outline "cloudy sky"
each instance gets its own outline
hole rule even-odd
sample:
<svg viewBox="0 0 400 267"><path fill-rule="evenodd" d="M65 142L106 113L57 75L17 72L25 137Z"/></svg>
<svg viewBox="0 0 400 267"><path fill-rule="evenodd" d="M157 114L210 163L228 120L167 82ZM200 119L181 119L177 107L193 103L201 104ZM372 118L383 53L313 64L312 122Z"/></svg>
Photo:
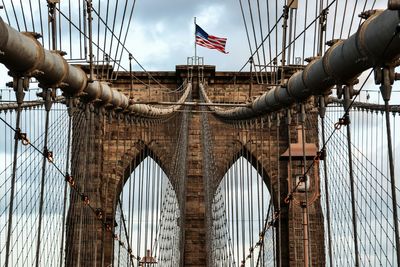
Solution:
<svg viewBox="0 0 400 267"><path fill-rule="evenodd" d="M133 19L127 42L127 47L147 70L173 70L177 64L186 64L187 57L194 55L194 29L193 18L197 16L197 23L210 34L228 38L226 50L230 53L225 55L214 50L198 47L198 55L204 57L205 64L216 65L218 70L239 70L247 60L250 55L244 26L241 13L239 0L205 0L201 1L189 0L137 0ZM2 88L5 71L4 67L0 66L0 79ZM377 1L376 7L384 7L387 1ZM312 4L309 12L309 23L314 15ZM379 90L371 81L368 85L368 89ZM339 1L341 4L349 2L349 7L354 4L355 0ZM10 6L11 0L3 0L10 13ZM102 6L101 14L105 14L104 8L107 1L101 0ZM117 24L124 19L120 10L117 20ZM394 97L394 101L400 102L400 94L396 93ZM0 11L0 17L6 18L5 9ZM19 1L14 1L15 7L20 9ZM299 18L299 28L303 27L303 20ZM43 19L47 17L45 8L42 12ZM38 12L38 6L33 6L34 13ZM273 1L267 1L271 3L271 8L275 10ZM78 9L74 7L72 11L76 15ZM35 16L35 23L38 23L39 16ZM121 8L125 1L119 1ZM351 14L353 10L349 8L347 13ZM65 5L70 1L60 1ZM271 17L271 22L275 22L275 17ZM18 16L20 23L22 23L22 17ZM250 1L255 6L256 0ZM242 0L245 6L248 1ZM28 30L31 30L28 19ZM139 70L136 64L133 69ZM317 0L309 0L310 4ZM312 56L310 52L305 56ZM99 0L94 0L95 5ZM396 147L399 147L398 139ZM346 35L349 30L345 29ZM374 2L369 0L368 4ZM308 43L313 41L307 39ZM265 4L266 1L259 1ZM358 1L359 4L365 1ZM26 14L30 13L25 9ZM115 0L110 2L115 4ZM124 59L126 64L126 56Z"/></svg>
<svg viewBox="0 0 400 267"><path fill-rule="evenodd" d="M135 11L136 15L133 24L132 36L133 42L129 42L138 60L150 69L174 69L176 64L186 64L186 57L194 55L194 17L197 17L197 24L210 34L221 37L228 37L226 49L230 54L224 54L214 50L210 50L202 47L198 47L198 55L204 57L206 64L218 65L218 69L225 70L232 70L239 69L246 61L249 53L247 46L243 47L246 43L245 34L238 1L222 0L189 1L185 0L165 1L150 0L146 1L138 1Z"/></svg>
<svg viewBox="0 0 400 267"><path fill-rule="evenodd" d="M113 15L117 13L115 31L118 36L119 25L128 21L130 8L135 1L135 7L132 20L126 42L126 47L147 70L175 70L175 65L187 63L187 57L194 55L194 17L198 18L197 22L208 34L227 38L226 50L230 54L225 54L198 46L198 56L204 57L205 64L216 65L218 70L230 70L237 71L246 63L251 54L244 25L241 9L242 3L253 51L255 46L251 26L251 14L254 19L257 43L260 44L262 27L263 36L266 37L268 27L273 27L277 17L281 16L285 0L274 1L208 0L199 1L191 0L177 0L167 1L159 0L115 1L93 0L94 9L93 20L94 42L102 46L104 35L104 26L100 26L99 39L97 39L97 27L98 19L96 13L100 13L102 19L107 21L108 26L112 28ZM44 25L43 36L46 47L48 43L47 37L47 9L45 1L32 2L33 18L28 8L21 8L20 1L3 0L5 9L0 10L0 16L15 28L19 27L28 31L40 31L40 21L37 14L41 12ZM334 34L336 39L343 30L343 38L356 31L359 23L357 16L364 7L385 8L387 1L360 1L350 0L348 1L337 1L337 25L344 24L344 28L337 26ZM85 3L81 0L70 9L69 1L61 1L60 9L62 14L60 18L62 39L65 43L61 49L69 54L67 57L78 58L70 53L68 32L70 25L67 21L68 13L72 13L71 18L75 25L83 24L83 8L79 8L79 3ZM318 0L310 0L307 7L301 0L299 3L293 36L298 36L305 26L310 24L319 14ZM294 57L303 57L302 51L303 39L306 46L304 58L309 57L315 54L312 48L315 28L313 24L307 31L306 38L303 34L297 41ZM281 51L281 25L278 25L278 46L274 44L275 32L271 35L272 45L271 49L265 48L268 64L269 60L268 55L269 50L273 50L272 55ZM332 29L335 5L331 5L328 21L328 34ZM72 49L79 49L77 30L73 27ZM122 65L127 69L128 56L125 52L121 59ZM125 3L127 3L127 13L123 12ZM110 33L106 37L109 46L110 38ZM356 19L352 20L353 7ZM17 10L14 17L12 5ZM107 20L107 4L110 7ZM140 70L136 63L132 68ZM323 1L325 6L332 1ZM261 6L258 14L257 5ZM249 9L249 2L251 6L252 14ZM117 48L114 41L113 49ZM102 55L97 56L101 61ZM23 20L23 13L27 19ZM327 40L332 38L328 35ZM42 2L42 6L37 5Z"/></svg>
<svg viewBox="0 0 400 267"><path fill-rule="evenodd" d="M170 1L150 0L142 1L138 0L135 5L132 21L126 42L126 46L144 67L149 70L175 70L175 65L187 63L187 57L194 55L194 17L197 17L197 23L211 35L228 38L226 49L230 54L225 54L198 46L198 56L205 57L205 63L215 65L221 70L238 70L247 60L249 56L249 51L239 4L239 1L227 0L210 0L198 1L178 0ZM41 1L43 6L39 6L37 1L32 3L32 9L35 16L31 18L30 9L22 9L19 1L13 1L13 6L10 0L3 0L5 9L0 10L0 15L4 21L9 22L16 29L40 32L40 20L37 14L41 12L44 25L43 36L45 45L47 48L47 12L46 1ZM115 32L117 32L122 21L128 22L130 7L134 1L128 1L128 12L123 16L125 1L110 1L110 8L108 24L111 29L115 9L117 14ZM102 19L106 20L106 13L107 1L101 0L93 0L95 11L101 14ZM77 3L71 10L71 16L75 25L79 25L80 10ZM64 41L68 40L67 33L69 26L66 22L66 17L60 16ZM67 17L69 12L68 1L61 1L61 10ZM94 13L93 19L95 37L97 30L97 17ZM73 38L73 49L77 49L77 34ZM61 48L70 54L69 43ZM100 33L100 44L104 36L102 27ZM125 68L127 68L126 62L127 54L122 59ZM16 9L16 15L13 14L12 6ZM107 38L111 38L109 32ZM73 26L71 30L76 31Z"/></svg>

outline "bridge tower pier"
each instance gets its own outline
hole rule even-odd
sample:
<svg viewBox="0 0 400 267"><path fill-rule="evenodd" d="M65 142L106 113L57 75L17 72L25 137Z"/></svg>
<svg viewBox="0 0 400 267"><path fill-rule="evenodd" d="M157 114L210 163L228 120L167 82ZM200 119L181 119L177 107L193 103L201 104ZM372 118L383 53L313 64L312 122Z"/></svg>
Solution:
<svg viewBox="0 0 400 267"><path fill-rule="evenodd" d="M121 119L119 125L114 115L111 124L105 123L108 118L93 114L87 129L75 128L74 131L91 131L92 146L86 151L88 156L84 161L81 157L72 168L77 177L86 175L85 191L92 197L91 202L93 206L102 210L105 222L113 227L116 205L123 186L130 174L128 170L136 167L147 155L145 151L150 151L170 179L174 187L178 181L174 180L171 160L174 156L174 150L178 143L179 128L171 125L181 123L178 119L164 124L145 124L133 127ZM212 186L216 189L222 178L240 151L247 151L246 155L252 155L247 160L263 169L264 183L273 185L268 189L274 197L276 210L278 206L276 200L280 198L282 205L280 213L281 240L275 239L277 255L281 255L281 266L303 266L304 259L303 248L303 211L300 205L291 204L286 205L284 201L289 192L288 175L288 160L280 156L289 148L287 124L281 123L279 127L279 141L277 137L277 121L272 121L270 132L265 129L254 134L245 128L234 127L209 115L214 143L211 149L214 156L217 173ZM207 266L207 260L210 256L207 250L207 226L204 175L204 155L202 145L202 120L199 106L193 106L188 115L188 141L186 161L179 164L186 164L186 187L183 197L185 201L182 224L181 258L182 266L200 267ZM94 218L79 230L79 222L73 219L79 210L72 207L81 205L80 199L76 199L71 205L69 213L70 223L67 227L67 237L71 233L78 237L81 230L93 229L89 231L83 231L83 237L97 239L96 247L78 247L78 239L67 239L67 262L75 262L80 252L80 259L88 258L97 262L97 266L112 264L114 238L103 229ZM232 95L239 95L238 102L246 102L250 73L215 72L215 66L204 66L204 79L209 96L216 102L232 102ZM318 194L314 203L308 207L308 224L310 235L311 260L314 266L325 266L323 219ZM170 88L176 88L187 76L187 66L177 66L176 72L158 72L151 74L164 85ZM150 93L151 87L133 83L135 100L145 99L149 95L153 97L150 101L164 101L160 89ZM113 86L128 93L131 81L129 73L120 73ZM193 101L199 101L200 96L196 69L193 73L192 93ZM318 144L317 134L313 129L307 129L306 143ZM265 85L253 84L251 94L256 95L266 90ZM318 170L310 179L311 187L318 191ZM294 126L291 130L292 143L298 142L298 136ZM79 139L75 139L75 146L82 152L84 148L80 147ZM148 74L138 72L133 74L139 78ZM292 171L293 175L299 172L297 164ZM257 145L258 153L254 145L249 145L252 138ZM308 158L307 165L311 164L312 160ZM281 193L278 197L278 183ZM235 85L230 84L234 77ZM271 153L272 162L268 162ZM279 163L279 180L277 169ZM80 155L78 149L75 155ZM277 231L279 226L275 225Z"/></svg>

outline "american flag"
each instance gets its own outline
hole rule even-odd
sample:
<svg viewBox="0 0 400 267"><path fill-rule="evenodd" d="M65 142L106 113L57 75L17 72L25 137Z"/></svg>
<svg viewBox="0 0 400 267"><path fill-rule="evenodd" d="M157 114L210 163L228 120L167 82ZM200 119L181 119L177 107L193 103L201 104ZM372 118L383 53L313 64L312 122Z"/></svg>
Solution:
<svg viewBox="0 0 400 267"><path fill-rule="evenodd" d="M223 53L227 54L226 50L225 52L225 47L227 38L222 38L210 35L205 32L201 27L196 24L196 44L210 49L215 49Z"/></svg>

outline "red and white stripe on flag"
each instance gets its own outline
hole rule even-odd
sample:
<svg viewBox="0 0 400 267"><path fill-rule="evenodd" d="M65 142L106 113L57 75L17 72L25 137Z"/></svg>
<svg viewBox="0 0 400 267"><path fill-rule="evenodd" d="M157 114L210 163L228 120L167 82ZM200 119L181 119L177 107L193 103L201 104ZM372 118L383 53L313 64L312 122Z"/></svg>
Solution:
<svg viewBox="0 0 400 267"><path fill-rule="evenodd" d="M222 38L210 35L209 34L207 39L203 38L202 37L197 35L196 38L196 44L210 49L215 49L223 53L228 53L225 51L225 47L227 38Z"/></svg>

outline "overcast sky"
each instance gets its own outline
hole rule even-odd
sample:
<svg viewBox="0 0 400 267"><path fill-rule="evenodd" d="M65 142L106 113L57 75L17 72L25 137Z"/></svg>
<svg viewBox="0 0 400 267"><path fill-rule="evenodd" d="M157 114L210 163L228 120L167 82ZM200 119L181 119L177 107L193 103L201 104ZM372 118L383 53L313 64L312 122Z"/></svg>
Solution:
<svg viewBox="0 0 400 267"><path fill-rule="evenodd" d="M211 50L198 46L198 55L204 57L205 64L216 65L218 70L239 70L247 60L250 55L242 17L238 0L204 0L200 1L190 0L137 0L132 23L127 42L127 47L147 70L174 70L177 64L186 64L187 56L194 56L194 26L193 19L197 16L197 23L209 34L228 38L226 49L230 54L223 54L215 50ZM5 70L3 66L0 66L0 76L1 87L3 87ZM384 7L388 1L380 0L375 7ZM368 84L368 89L379 90L372 82ZM396 93L393 100L399 102L400 94ZM0 14L4 19L5 15L4 10L0 10ZM6 7L10 7L10 0L6 1ZM19 1L14 1L15 5L19 6ZM400 140L395 140L398 148ZM140 70L136 64L133 69ZM61 0L62 4L69 2ZM107 2L102 0L103 6ZM349 0L353 4L356 0ZM242 2L246 4L247 0ZM253 0L253 4L257 1Z"/></svg>
<svg viewBox="0 0 400 267"><path fill-rule="evenodd" d="M224 54L214 50L210 50L202 47L198 47L198 56L204 56L206 64L217 65L218 69L223 70L234 70L238 69L244 64L248 57L248 50L247 46L243 49L243 45L247 45L245 37L245 34L238 1L226 0L214 1L216 0L193 1L181 0L169 1L147 0L145 1L137 1L137 5L135 10L136 16L133 24L132 35L134 41L129 43L137 58L141 62L150 69L165 69L169 70L174 69L176 64L186 64L186 57L194 55L194 17L197 17L197 24L201 26L207 33L215 36L228 38L226 49L230 54Z"/></svg>

